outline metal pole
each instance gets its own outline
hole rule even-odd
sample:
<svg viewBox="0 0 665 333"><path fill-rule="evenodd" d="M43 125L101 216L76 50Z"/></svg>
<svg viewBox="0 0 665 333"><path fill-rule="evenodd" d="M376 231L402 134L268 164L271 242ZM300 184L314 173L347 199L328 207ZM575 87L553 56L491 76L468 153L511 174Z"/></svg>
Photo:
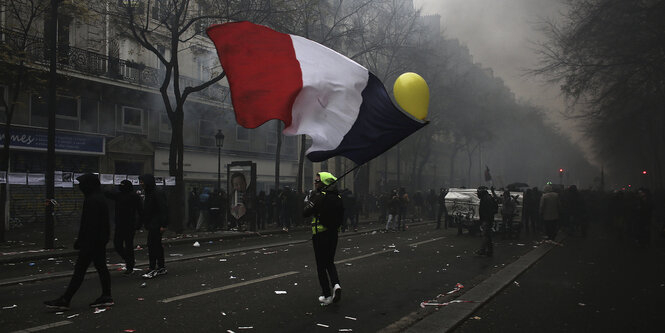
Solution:
<svg viewBox="0 0 665 333"><path fill-rule="evenodd" d="M50 60L48 87L48 120L46 170L45 179L46 187L45 230L44 235L45 239L44 248L49 249L54 248L54 206L51 200L54 199L54 181L55 159L55 124L56 102L57 60L57 24L59 0L51 0L48 43Z"/></svg>
<svg viewBox="0 0 665 333"><path fill-rule="evenodd" d="M221 147L218 146L218 166L217 189L220 190L221 190Z"/></svg>

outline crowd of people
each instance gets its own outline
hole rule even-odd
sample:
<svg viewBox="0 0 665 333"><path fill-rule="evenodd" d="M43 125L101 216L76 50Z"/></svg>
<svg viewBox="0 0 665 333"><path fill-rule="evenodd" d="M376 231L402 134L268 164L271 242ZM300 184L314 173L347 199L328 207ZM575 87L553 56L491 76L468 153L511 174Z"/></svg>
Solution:
<svg viewBox="0 0 665 333"><path fill-rule="evenodd" d="M446 207L449 190L442 187L437 195L433 189L425 192L417 191L410 195L403 186L385 193L356 196L350 189L337 190L335 176L326 172L318 172L315 183L315 189L306 193L300 193L285 185L280 191L261 192L255 196L248 191L244 177L237 176L230 199L222 190L211 191L206 187L200 193L193 187L188 200L189 211L187 225L192 230L246 230L263 230L272 224L285 230L295 226L311 226L313 243L322 294L318 299L322 306L341 300L341 289L334 261L337 244L337 233L352 230L357 231L360 216L377 216L379 223L385 223L385 232L406 231L408 221L436 220L436 228L448 227L452 221ZM628 235L641 247L649 245L654 221L665 238L665 205L654 205L665 199L665 192L659 191L653 194L646 188L608 193L600 191L579 191L575 185L567 186L547 184L542 192L536 187L525 190L520 197L505 189L500 197L493 188L479 187L476 192L480 201L477 208L483 234L481 246L474 254L491 257L494 253L492 235L496 228L496 215L500 214L503 235L512 232L512 227L530 233L543 233L547 242L556 243L557 234L561 231L573 236L587 237L590 221L618 230L620 234ZM147 241L149 261L149 271L141 276L147 280L166 274L162 236L169 223L166 194L155 185L154 176L147 174L139 177L141 189L137 192L129 180L122 181L117 191L103 191L97 174L86 174L77 178L80 190L84 193L80 228L74 247L79 251L72 278L63 295L44 304L49 308L61 310L68 309L72 298L81 285L88 266L93 263L101 280L102 294L90 306L112 306L110 276L106 263L106 245L110 237L110 214L107 200L114 201L115 217L114 248L125 262L126 276L134 274L134 233L142 227L148 231ZM522 219L514 220L520 205Z"/></svg>

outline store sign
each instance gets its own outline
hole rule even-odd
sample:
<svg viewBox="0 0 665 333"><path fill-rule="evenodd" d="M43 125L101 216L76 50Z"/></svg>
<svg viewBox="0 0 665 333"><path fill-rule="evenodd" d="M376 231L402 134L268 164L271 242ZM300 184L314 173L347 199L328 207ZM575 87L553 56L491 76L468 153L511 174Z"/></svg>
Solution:
<svg viewBox="0 0 665 333"><path fill-rule="evenodd" d="M55 144L55 152L80 154L105 155L105 138L102 136L69 132L56 131ZM12 126L10 138L10 149L29 150L46 151L48 141L47 130L36 128ZM3 132L0 135L0 146L4 145L5 136Z"/></svg>

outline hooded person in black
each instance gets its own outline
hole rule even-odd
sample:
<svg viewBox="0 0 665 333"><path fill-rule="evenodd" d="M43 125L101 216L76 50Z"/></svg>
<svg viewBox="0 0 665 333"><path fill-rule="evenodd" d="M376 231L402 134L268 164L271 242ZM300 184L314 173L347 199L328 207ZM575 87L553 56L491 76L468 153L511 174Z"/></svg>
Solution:
<svg viewBox="0 0 665 333"><path fill-rule="evenodd" d="M147 242L149 254L149 265L150 271L141 277L149 279L168 273L165 267L164 253L164 249L161 242L162 234L165 231L168 224L168 209L165 195L162 191L157 189L154 176L150 173L139 177L140 183L145 192L143 207L141 218L143 226L148 230Z"/></svg>
<svg viewBox="0 0 665 333"><path fill-rule="evenodd" d="M119 186L119 192L113 192L105 191L104 195L115 202L115 220L114 247L118 254L122 257L126 264L126 270L124 274L127 276L133 274L135 264L134 247L133 243L136 229L137 230L141 227L140 220L137 220L136 215L142 213L142 207L141 198L137 195L130 180L122 180Z"/></svg>
<svg viewBox="0 0 665 333"><path fill-rule="evenodd" d="M109 239L109 215L107 203L102 193L99 179L97 175L88 173L77 178L80 189L84 195L79 233L73 247L79 251L72 278L63 296L51 301L43 302L49 308L63 310L69 309L70 301L82 283L88 267L92 261L99 275L102 286L102 295L89 306L94 307L111 306L115 303L111 297L110 275L106 263L106 245Z"/></svg>

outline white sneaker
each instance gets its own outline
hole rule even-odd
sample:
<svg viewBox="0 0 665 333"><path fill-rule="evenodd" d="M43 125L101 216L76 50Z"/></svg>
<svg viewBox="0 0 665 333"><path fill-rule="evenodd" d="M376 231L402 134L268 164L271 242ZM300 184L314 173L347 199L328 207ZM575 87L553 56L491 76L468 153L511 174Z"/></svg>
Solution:
<svg viewBox="0 0 665 333"><path fill-rule="evenodd" d="M337 303L338 302L341 300L342 292L341 286L339 284L335 284L333 290L333 302Z"/></svg>
<svg viewBox="0 0 665 333"><path fill-rule="evenodd" d="M327 297L323 296L319 296L318 300L319 300L321 306L325 306L329 305L333 303L333 297L331 296Z"/></svg>

